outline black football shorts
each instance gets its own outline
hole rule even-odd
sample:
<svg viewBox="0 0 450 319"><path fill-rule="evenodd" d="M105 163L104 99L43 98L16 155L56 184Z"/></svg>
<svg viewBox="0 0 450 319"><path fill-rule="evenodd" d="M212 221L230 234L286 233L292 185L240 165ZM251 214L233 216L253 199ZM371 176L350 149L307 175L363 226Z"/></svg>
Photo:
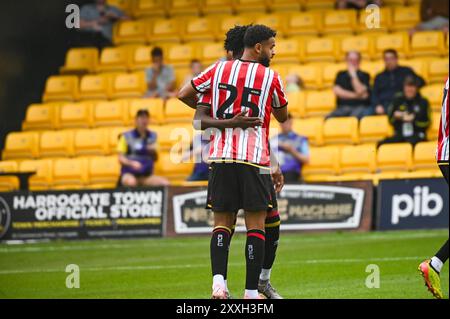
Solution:
<svg viewBox="0 0 450 319"><path fill-rule="evenodd" d="M437 163L448 185L449 181L449 162L441 161Z"/></svg>
<svg viewBox="0 0 450 319"><path fill-rule="evenodd" d="M275 194L270 173L262 173L262 170L258 167L247 164L239 163L227 163L213 162L210 166L208 184L206 208L210 209L214 212L226 212L235 213L241 208L248 212L270 211L274 206L273 199Z"/></svg>

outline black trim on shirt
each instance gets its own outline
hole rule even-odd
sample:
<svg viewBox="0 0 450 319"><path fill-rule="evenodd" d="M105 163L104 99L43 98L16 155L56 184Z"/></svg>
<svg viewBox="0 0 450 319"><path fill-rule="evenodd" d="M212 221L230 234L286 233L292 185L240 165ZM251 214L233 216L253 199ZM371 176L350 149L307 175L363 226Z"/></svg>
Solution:
<svg viewBox="0 0 450 319"><path fill-rule="evenodd" d="M199 91L195 85L193 80L189 81L191 82L191 84L195 91L201 94L205 93L200 91L200 89Z"/></svg>

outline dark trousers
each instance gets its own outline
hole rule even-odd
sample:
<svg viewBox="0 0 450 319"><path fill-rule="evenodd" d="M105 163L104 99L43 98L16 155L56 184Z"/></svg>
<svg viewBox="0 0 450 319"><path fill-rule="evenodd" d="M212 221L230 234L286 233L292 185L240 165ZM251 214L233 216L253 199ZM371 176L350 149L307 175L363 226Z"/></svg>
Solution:
<svg viewBox="0 0 450 319"><path fill-rule="evenodd" d="M383 140L378 143L378 146L385 144L396 143L404 143L402 142L410 143L413 145L426 140L426 138L422 137L417 136L419 135L414 135L407 137L402 136L402 135L397 134L395 135L387 138Z"/></svg>
<svg viewBox="0 0 450 319"><path fill-rule="evenodd" d="M104 48L105 47L112 46L112 42L108 39L103 36L100 32L80 31L77 32L76 42L76 46L81 47L96 47L100 50Z"/></svg>
<svg viewBox="0 0 450 319"><path fill-rule="evenodd" d="M283 172L284 180L285 183L296 183L300 182L300 176L299 172L293 171L289 171L291 172Z"/></svg>
<svg viewBox="0 0 450 319"><path fill-rule="evenodd" d="M365 106L361 105L363 106L340 106L326 116L326 118L341 117L348 117L346 116L356 117L360 119L365 116L371 115L372 114L372 110L369 106Z"/></svg>

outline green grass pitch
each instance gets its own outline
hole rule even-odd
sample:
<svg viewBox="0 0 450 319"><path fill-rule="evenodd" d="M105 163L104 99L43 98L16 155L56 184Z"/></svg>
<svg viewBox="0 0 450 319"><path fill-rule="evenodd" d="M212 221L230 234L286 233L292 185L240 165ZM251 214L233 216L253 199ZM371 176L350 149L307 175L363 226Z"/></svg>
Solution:
<svg viewBox="0 0 450 319"><path fill-rule="evenodd" d="M69 241L19 245L0 244L0 298L210 298L211 282L209 252L209 236L201 237L127 240ZM426 230L420 231L376 232L365 233L343 232L306 234L298 233L281 234L280 246L272 273L272 283L285 298L433 298L426 289L417 270L418 263L436 252L448 237L448 230ZM230 253L229 276L229 286L235 298L242 298L245 272L244 247L245 236L238 234L233 240ZM68 264L77 264L80 268L80 289L68 289L65 284L67 274L64 270ZM370 264L378 265L380 272L380 288L367 289L365 282L368 275L365 268ZM444 293L447 299L449 287L448 265L445 265L441 276Z"/></svg>

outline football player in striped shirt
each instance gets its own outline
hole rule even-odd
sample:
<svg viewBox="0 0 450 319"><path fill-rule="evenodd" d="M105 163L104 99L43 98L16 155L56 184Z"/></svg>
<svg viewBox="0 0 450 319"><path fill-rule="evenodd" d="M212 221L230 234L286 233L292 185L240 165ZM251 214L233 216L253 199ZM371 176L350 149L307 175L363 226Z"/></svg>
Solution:
<svg viewBox="0 0 450 319"><path fill-rule="evenodd" d="M258 298L258 284L264 259L265 241L264 226L267 212L272 205L271 189L273 185L270 175L270 154L268 140L268 134L271 112L280 123L287 119L287 102L279 75L268 67L274 51L276 33L266 26L257 25L248 27L244 37L245 48L242 58L233 61L217 62L192 81L192 86L199 94L211 93L210 115L212 119L220 119L223 125L212 124L202 120L202 128L213 127L217 128L211 138L210 159L212 169L208 185L208 204L215 214L215 227L211 242L211 258L213 273L213 298L222 299L226 298L226 290L224 278L228 256L228 247L234 222L235 212L241 208L246 212L245 216L247 229L246 257L247 267L245 298ZM230 121L238 114L245 114L262 120L262 125L246 130L230 128ZM191 92L182 89L178 97L190 105Z"/></svg>
<svg viewBox="0 0 450 319"><path fill-rule="evenodd" d="M425 284L434 297L438 299L442 299L443 295L440 282L440 272L444 264L449 259L449 243L448 240L431 259L423 261L418 268L424 279ZM436 153L436 157L438 165L448 185L449 182L449 99L448 95L449 85L449 79L447 79L444 90L441 115L438 142Z"/></svg>

